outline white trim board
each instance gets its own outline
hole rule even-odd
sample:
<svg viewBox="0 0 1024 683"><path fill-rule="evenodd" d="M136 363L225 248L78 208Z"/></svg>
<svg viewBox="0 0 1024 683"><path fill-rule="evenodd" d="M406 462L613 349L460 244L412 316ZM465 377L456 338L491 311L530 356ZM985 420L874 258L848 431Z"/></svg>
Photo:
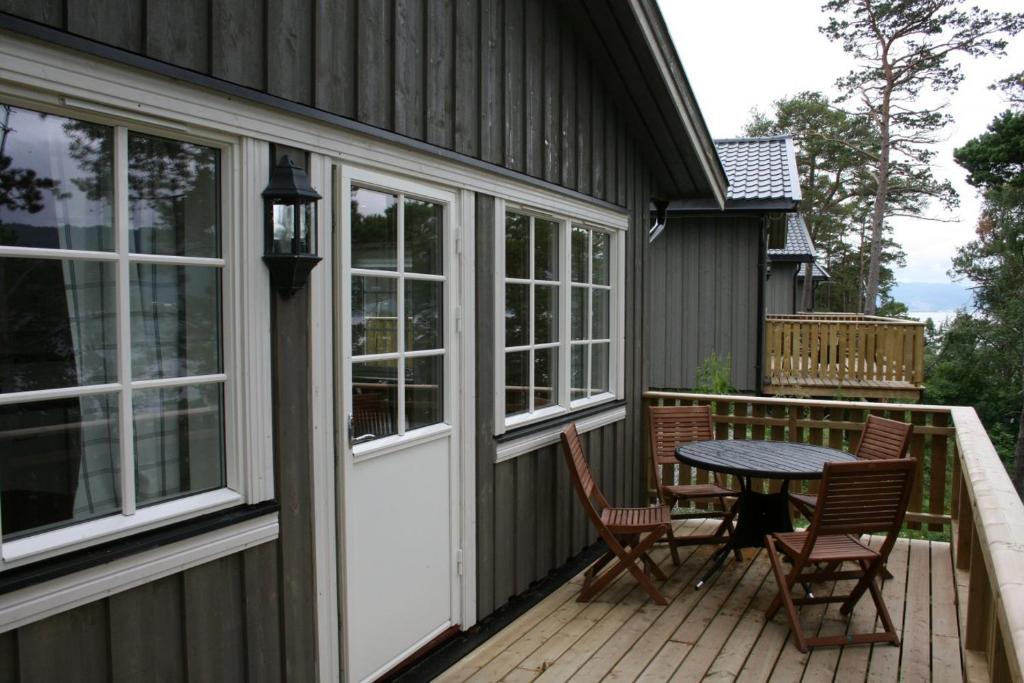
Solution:
<svg viewBox="0 0 1024 683"><path fill-rule="evenodd" d="M508 460L558 442L565 423L560 425L499 445L496 452L495 461L497 463ZM624 405L583 418L576 421L576 425L578 433L585 433L625 419L626 415L626 409Z"/></svg>
<svg viewBox="0 0 1024 683"><path fill-rule="evenodd" d="M0 596L0 634L36 621L185 570L275 539L279 536L278 512L270 514L126 557L98 566Z"/></svg>

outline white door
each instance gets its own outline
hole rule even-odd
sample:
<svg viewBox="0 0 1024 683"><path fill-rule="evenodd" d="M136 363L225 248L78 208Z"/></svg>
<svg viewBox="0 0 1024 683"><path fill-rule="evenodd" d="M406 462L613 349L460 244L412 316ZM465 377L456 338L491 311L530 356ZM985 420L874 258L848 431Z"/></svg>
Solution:
<svg viewBox="0 0 1024 683"><path fill-rule="evenodd" d="M345 167L337 177L341 233L336 243L335 263L340 264L336 305L338 350L339 468L343 536L340 576L344 586L342 621L347 678L352 681L373 680L460 621L461 595L459 571L460 535L459 411L458 264L456 251L457 195L439 188L376 173Z"/></svg>

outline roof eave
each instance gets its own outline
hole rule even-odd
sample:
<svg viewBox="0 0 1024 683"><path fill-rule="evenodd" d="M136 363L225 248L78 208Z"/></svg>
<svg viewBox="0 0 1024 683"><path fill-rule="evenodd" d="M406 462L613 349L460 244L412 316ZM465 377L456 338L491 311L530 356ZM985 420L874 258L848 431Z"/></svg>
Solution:
<svg viewBox="0 0 1024 683"><path fill-rule="evenodd" d="M725 207L728 181L711 136L698 105L661 13L654 0L629 0L629 7L645 39L646 46L658 67L660 76L679 121L696 153L698 162L712 193L712 199L720 210Z"/></svg>
<svg viewBox="0 0 1024 683"><path fill-rule="evenodd" d="M734 213L756 213L793 212L799 209L799 202L792 199L755 199L743 200L727 199L722 206L716 205L712 200L677 200L670 203L668 209L669 213L681 213L704 212L711 210Z"/></svg>

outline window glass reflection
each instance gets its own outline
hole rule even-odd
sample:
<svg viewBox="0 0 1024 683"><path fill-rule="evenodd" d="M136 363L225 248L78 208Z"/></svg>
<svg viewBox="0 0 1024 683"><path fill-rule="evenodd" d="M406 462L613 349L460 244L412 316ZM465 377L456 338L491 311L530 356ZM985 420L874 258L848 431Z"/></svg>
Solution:
<svg viewBox="0 0 1024 683"><path fill-rule="evenodd" d="M359 187L351 187L351 253L352 267L357 268L393 271L397 270L398 227L397 222L397 196Z"/></svg>
<svg viewBox="0 0 1024 683"><path fill-rule="evenodd" d="M135 253L208 257L220 257L219 216L219 151L210 147L130 132L128 136L128 159L130 250Z"/></svg>
<svg viewBox="0 0 1024 683"><path fill-rule="evenodd" d="M115 247L113 224L113 128L55 115L41 113L0 103L0 127L3 143L0 147L0 245L102 251L113 251Z"/></svg>
<svg viewBox="0 0 1024 683"><path fill-rule="evenodd" d="M396 434L398 422L398 360L352 363L353 423L353 431L352 438L367 441Z"/></svg>

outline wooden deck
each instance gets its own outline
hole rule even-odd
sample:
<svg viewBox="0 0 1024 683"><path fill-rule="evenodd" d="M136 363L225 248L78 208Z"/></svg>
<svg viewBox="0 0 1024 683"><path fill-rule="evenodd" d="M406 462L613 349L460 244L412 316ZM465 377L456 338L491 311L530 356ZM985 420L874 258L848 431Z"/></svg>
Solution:
<svg viewBox="0 0 1024 683"><path fill-rule="evenodd" d="M438 681L664 681L898 681L962 681L958 622L950 548L948 543L901 539L890 556L889 568L894 576L882 589L893 618L901 631L902 647L886 645L819 648L803 655L792 645L783 614L766 623L763 613L776 588L764 551L749 550L747 562L728 561L724 569L699 592L692 587L711 551L710 547L681 547L683 565L674 568L663 546L655 556L670 578L661 588L671 602L666 608L654 605L627 574L588 605L575 601L582 578L577 576L448 670ZM801 614L808 633L842 634L851 622L838 615L838 605L805 607ZM861 599L851 619L858 631L875 621L870 599ZM677 522L679 535L701 529L700 522Z"/></svg>
<svg viewBox="0 0 1024 683"><path fill-rule="evenodd" d="M764 377L763 393L770 396L775 395L840 399L847 398L920 400L924 386L901 380L853 379L836 379L791 375Z"/></svg>

